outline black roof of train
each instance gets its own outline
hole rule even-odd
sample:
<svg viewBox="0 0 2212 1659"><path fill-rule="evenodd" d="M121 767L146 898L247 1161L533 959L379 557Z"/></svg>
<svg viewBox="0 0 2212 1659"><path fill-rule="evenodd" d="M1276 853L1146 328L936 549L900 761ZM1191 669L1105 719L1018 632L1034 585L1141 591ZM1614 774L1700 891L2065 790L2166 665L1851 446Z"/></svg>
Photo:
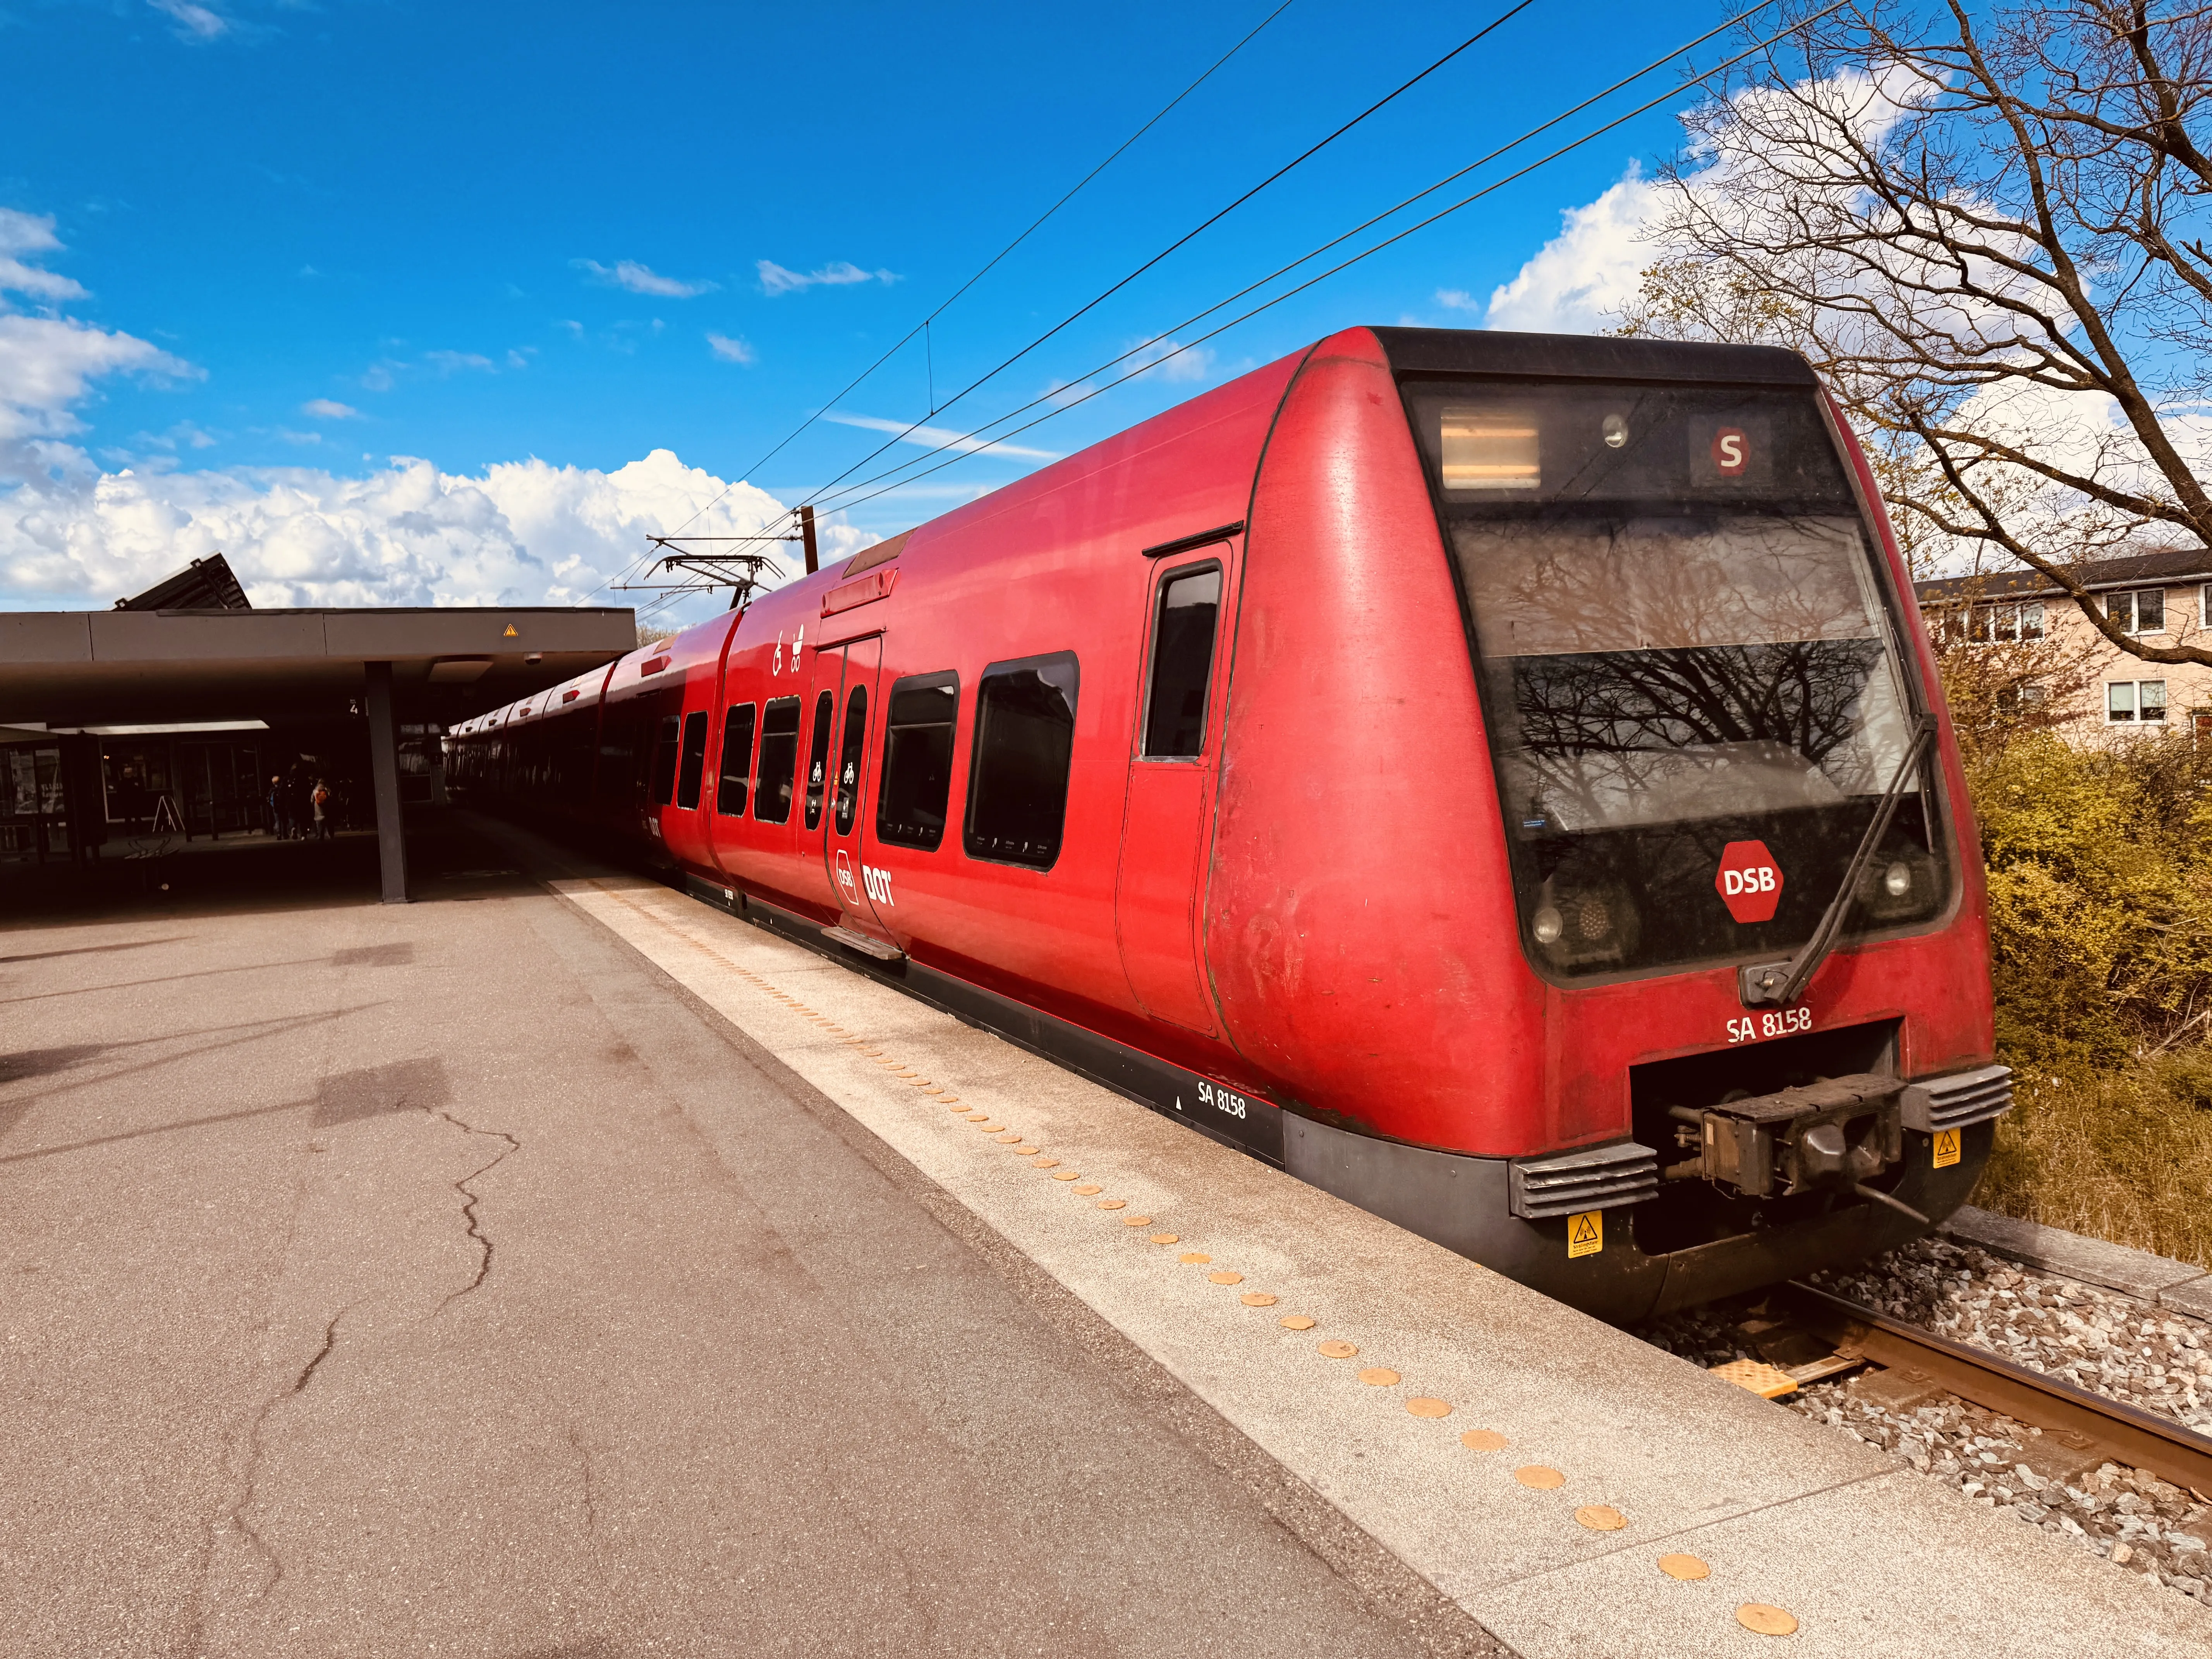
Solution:
<svg viewBox="0 0 2212 1659"><path fill-rule="evenodd" d="M1632 337L1523 333L1482 330L1443 330L1376 326L1372 328L1396 374L1434 374L1615 380L1713 381L1721 383L1811 386L1819 382L1802 356L1781 348L1652 340Z"/></svg>

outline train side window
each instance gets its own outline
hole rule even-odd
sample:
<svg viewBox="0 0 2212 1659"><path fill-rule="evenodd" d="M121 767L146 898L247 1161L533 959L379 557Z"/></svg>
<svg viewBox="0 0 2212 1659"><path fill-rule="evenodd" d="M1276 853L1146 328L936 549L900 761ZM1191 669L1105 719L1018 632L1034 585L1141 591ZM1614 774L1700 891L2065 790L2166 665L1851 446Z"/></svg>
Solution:
<svg viewBox="0 0 2212 1659"><path fill-rule="evenodd" d="M666 805L672 800L676 783L680 739L680 721L676 715L669 715L660 719L655 749L652 800L654 805Z"/></svg>
<svg viewBox="0 0 2212 1659"><path fill-rule="evenodd" d="M805 787L805 826L810 830L817 828L822 819L829 760L829 749L835 714L834 693L825 690L819 694L816 704L810 744Z"/></svg>
<svg viewBox="0 0 2212 1659"><path fill-rule="evenodd" d="M940 845L945 824L958 702L957 675L944 672L902 678L890 690L878 791L878 837L888 843L933 851Z"/></svg>
<svg viewBox="0 0 2212 1659"><path fill-rule="evenodd" d="M716 797L716 809L719 816L742 817L745 810L756 721L756 706L749 702L726 710Z"/></svg>
<svg viewBox="0 0 2212 1659"><path fill-rule="evenodd" d="M855 685L848 694L836 787L834 817L836 833L841 836L849 835L854 823L860 780L860 774L865 752L867 716L866 686Z"/></svg>
<svg viewBox="0 0 2212 1659"><path fill-rule="evenodd" d="M798 753L801 710L799 697L792 696L768 701L763 711L753 816L757 821L787 823L791 817Z"/></svg>
<svg viewBox="0 0 2212 1659"><path fill-rule="evenodd" d="M963 846L969 856L1047 870L1057 860L1065 823L1079 684L1079 665L1073 654L1062 653L990 665L979 681Z"/></svg>
<svg viewBox="0 0 2212 1659"><path fill-rule="evenodd" d="M685 714L683 725L682 751L677 793L677 805L683 809L695 809L700 801L708 738L708 714L702 710Z"/></svg>
<svg viewBox="0 0 2212 1659"><path fill-rule="evenodd" d="M1161 583L1156 617L1142 753L1146 757L1189 757L1204 751L1208 696L1222 587L1222 568L1214 565L1174 572Z"/></svg>

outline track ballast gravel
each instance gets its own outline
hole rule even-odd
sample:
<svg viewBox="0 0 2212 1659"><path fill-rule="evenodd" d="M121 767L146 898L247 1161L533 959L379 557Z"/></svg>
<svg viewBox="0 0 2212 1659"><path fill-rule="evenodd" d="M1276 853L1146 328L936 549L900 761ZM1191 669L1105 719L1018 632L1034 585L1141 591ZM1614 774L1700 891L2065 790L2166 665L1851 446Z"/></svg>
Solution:
<svg viewBox="0 0 2212 1659"><path fill-rule="evenodd" d="M2118 1293L2035 1270L1938 1236L1901 1248L1852 1273L1823 1274L1813 1281L1836 1294L2081 1387L2212 1434L2212 1326ZM1893 1411L1862 1396L1849 1376L1809 1385L1778 1403L1888 1451L1920 1473L1948 1483L1984 1507L1996 1508L2212 1606L2212 1501L2145 1473L2109 1463L2063 1480L2045 1479L2023 1460L2040 1431L1948 1395L1916 1408ZM1737 1333L1753 1297L1646 1322L1637 1332L1656 1345L1707 1367L1758 1355Z"/></svg>

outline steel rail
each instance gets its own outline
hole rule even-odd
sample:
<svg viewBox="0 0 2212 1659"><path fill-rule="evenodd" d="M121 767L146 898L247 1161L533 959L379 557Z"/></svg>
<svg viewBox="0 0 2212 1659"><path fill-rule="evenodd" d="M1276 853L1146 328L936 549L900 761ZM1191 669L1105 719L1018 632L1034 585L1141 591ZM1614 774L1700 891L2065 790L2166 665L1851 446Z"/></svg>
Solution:
<svg viewBox="0 0 2212 1659"><path fill-rule="evenodd" d="M2083 1389L1978 1348L1934 1334L1874 1310L1793 1280L1771 1299L1779 1310L1838 1349L1887 1367L1917 1369L1953 1395L2044 1430L2080 1437L2108 1453L2110 1462L2146 1470L2201 1494L2212 1494L2212 1440L2166 1418Z"/></svg>

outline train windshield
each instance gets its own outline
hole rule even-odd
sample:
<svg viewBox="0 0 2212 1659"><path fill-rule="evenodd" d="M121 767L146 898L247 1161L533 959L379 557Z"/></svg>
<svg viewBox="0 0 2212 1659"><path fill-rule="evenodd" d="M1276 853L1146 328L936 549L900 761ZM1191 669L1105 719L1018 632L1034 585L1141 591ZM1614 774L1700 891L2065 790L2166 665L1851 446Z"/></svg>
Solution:
<svg viewBox="0 0 2212 1659"><path fill-rule="evenodd" d="M1584 386L1417 388L1413 401L1469 611L1528 950L1554 975L1574 977L1786 954L1812 933L1910 747L1913 726L1881 564L1832 440L1810 392ZM1864 879L1855 930L1907 926L1941 911L1950 884L1928 778L1907 795Z"/></svg>

